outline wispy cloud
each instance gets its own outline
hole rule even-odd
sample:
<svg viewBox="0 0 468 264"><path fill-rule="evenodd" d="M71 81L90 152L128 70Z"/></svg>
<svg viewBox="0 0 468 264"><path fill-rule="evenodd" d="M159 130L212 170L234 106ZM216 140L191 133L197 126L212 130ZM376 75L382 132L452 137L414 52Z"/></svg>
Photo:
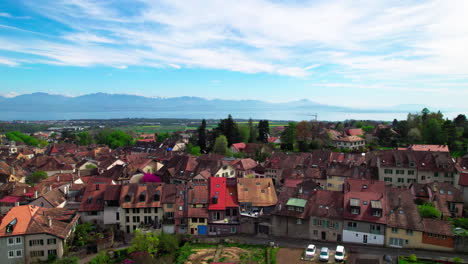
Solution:
<svg viewBox="0 0 468 264"><path fill-rule="evenodd" d="M12 18L10 17L12 17L9 13L1 12L0 13L0 17Z"/></svg>
<svg viewBox="0 0 468 264"><path fill-rule="evenodd" d="M48 0L44 2L24 1L26 5L34 11L72 30L64 30L61 38L42 38L35 33L21 39L3 35L3 42L16 44L0 48L6 50L42 57L30 61L60 65L85 66L101 65L119 68L134 66L219 69L247 73L263 73L313 79L316 71L327 74L365 82L374 80L385 81L400 80L401 85L407 80L433 75L447 81L457 75L468 75L468 29L467 24L468 2L464 0L392 1L364 1L350 2L335 0L298 2L255 0L195 0L191 1L173 0L152 1L148 0L123 0L118 2L82 0ZM374 89L387 89L388 85L382 85ZM16 28L28 33L28 29Z"/></svg>

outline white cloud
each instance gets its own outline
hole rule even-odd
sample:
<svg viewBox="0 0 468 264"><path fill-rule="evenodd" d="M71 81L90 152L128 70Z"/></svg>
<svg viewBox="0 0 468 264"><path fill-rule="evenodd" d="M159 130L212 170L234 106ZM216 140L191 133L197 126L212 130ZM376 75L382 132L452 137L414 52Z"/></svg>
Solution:
<svg viewBox="0 0 468 264"><path fill-rule="evenodd" d="M8 58L4 58L0 57L0 65L4 65L11 66L18 66L19 64L20 63L15 60L10 59Z"/></svg>
<svg viewBox="0 0 468 264"><path fill-rule="evenodd" d="M1 12L0 13L0 17L12 18L12 17L9 13Z"/></svg>
<svg viewBox="0 0 468 264"><path fill-rule="evenodd" d="M400 81L400 88L407 81L428 76L437 76L445 81L461 75L468 76L468 26L468 2L464 0L392 1L367 1L361 0L350 2L337 0L297 2L257 0L195 0L191 1L175 0L131 0L118 2L81 0L66 1L51 0L39 3L32 1L26 3L31 9L74 29L63 33L64 42L56 39L31 37L32 41L15 41L16 45L0 48L44 57L40 61L61 65L87 66L100 65L115 67L138 65L156 67L220 69L248 73L263 73L296 77L314 77L317 72L340 76L354 80L389 82ZM384 89L390 85L381 85L375 89ZM12 42L12 36L3 42ZM327 72L327 65L334 69Z"/></svg>

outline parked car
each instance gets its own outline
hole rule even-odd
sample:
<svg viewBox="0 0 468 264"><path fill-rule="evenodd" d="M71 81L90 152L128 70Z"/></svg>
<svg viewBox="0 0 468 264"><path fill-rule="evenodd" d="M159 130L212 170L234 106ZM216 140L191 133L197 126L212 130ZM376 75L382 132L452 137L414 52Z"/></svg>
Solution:
<svg viewBox="0 0 468 264"><path fill-rule="evenodd" d="M315 245L311 244L309 244L306 249L304 255L305 258L308 259L313 258L315 255L316 249Z"/></svg>
<svg viewBox="0 0 468 264"><path fill-rule="evenodd" d="M319 260L322 261L327 261L328 263L329 257L329 251L327 247L323 247L320 252L320 255Z"/></svg>
<svg viewBox="0 0 468 264"><path fill-rule="evenodd" d="M337 245L339 246L336 247L335 256L335 261L340 262L344 260L345 255L345 251L344 246Z"/></svg>

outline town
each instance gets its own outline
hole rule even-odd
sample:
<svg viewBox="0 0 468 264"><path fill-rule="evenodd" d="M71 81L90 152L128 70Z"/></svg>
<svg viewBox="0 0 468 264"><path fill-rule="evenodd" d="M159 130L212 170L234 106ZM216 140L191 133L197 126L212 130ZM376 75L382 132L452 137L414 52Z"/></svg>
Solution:
<svg viewBox="0 0 468 264"><path fill-rule="evenodd" d="M208 263L212 262L267 263L277 263L322 260L332 263L344 259L349 263L361 263L367 258L381 260L383 255L399 260L423 258L432 263L463 263L468 252L468 164L467 147L468 122L463 114L452 120L444 119L442 114L424 109L421 113L409 114L407 120L389 122L363 121L329 122L311 121L293 122L272 126L268 120L237 122L231 116L209 125L203 120L192 130L146 133L120 130L98 125L77 128L64 124L37 132L3 131L0 161L0 250L4 263L87 263L146 263ZM252 251L269 249L259 258L253 253L226 254L232 249L248 251L234 244L251 244ZM379 251L375 256L361 256L369 247ZM198 243L215 244L214 249L197 248ZM415 249L419 254L405 254Z"/></svg>

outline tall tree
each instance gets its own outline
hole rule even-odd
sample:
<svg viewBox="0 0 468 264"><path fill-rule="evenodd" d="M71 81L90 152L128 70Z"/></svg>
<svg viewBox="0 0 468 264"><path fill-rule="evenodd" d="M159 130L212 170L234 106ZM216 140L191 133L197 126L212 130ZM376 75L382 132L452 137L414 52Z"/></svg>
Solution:
<svg viewBox="0 0 468 264"><path fill-rule="evenodd" d="M206 121L207 120L203 119L201 124L199 128L198 129L198 138L197 145L200 147L201 153L206 153L207 148L207 144L206 125Z"/></svg>
<svg viewBox="0 0 468 264"><path fill-rule="evenodd" d="M268 142L269 134L270 134L269 127L269 121L267 120L260 120L258 124L258 131L259 135L258 138L259 142L266 143Z"/></svg>
<svg viewBox="0 0 468 264"><path fill-rule="evenodd" d="M423 141L428 144L443 144L442 130L441 125L438 120L434 119L435 118L431 118L427 120L427 124L424 126L423 131Z"/></svg>
<svg viewBox="0 0 468 264"><path fill-rule="evenodd" d="M228 151L228 142L226 136L222 135L221 135L216 138L213 148L213 152L219 154L226 155Z"/></svg>
<svg viewBox="0 0 468 264"><path fill-rule="evenodd" d="M85 131L77 134L78 142L79 145L84 146L92 144L93 139L90 133Z"/></svg>
<svg viewBox="0 0 468 264"><path fill-rule="evenodd" d="M256 130L253 124L253 122L252 118L249 118L248 124L249 130L249 137L248 142L251 143L255 142L256 138L257 138L256 134Z"/></svg>
<svg viewBox="0 0 468 264"><path fill-rule="evenodd" d="M217 130L223 135L227 138L228 146L230 146L234 143L238 143L240 139L239 131L237 125L234 121L231 115L229 115L227 119L222 119L218 125Z"/></svg>
<svg viewBox="0 0 468 264"><path fill-rule="evenodd" d="M282 149L292 151L294 150L294 146L296 138L296 123L294 122L289 122L289 123L282 135L281 140L282 141L281 146Z"/></svg>
<svg viewBox="0 0 468 264"><path fill-rule="evenodd" d="M463 114L459 114L454 120L454 122L455 126L460 127L465 127L467 123L467 119L465 115Z"/></svg>
<svg viewBox="0 0 468 264"><path fill-rule="evenodd" d="M250 133L249 126L247 125L239 125L238 127L240 139L240 142L248 143L249 141Z"/></svg>

